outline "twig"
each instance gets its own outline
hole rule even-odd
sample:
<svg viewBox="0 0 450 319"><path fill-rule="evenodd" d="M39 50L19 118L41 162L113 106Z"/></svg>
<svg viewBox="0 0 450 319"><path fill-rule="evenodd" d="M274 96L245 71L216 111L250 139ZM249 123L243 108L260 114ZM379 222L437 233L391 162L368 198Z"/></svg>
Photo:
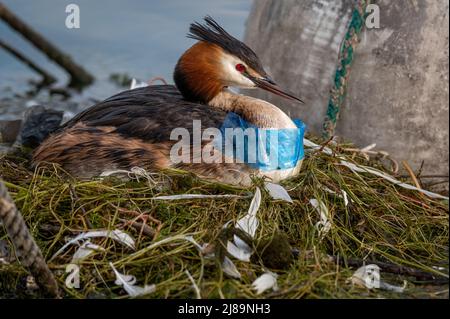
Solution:
<svg viewBox="0 0 450 319"><path fill-rule="evenodd" d="M409 165L406 161L402 161L402 164L404 167L408 172L413 182L418 189L422 189L420 184L413 171Z"/></svg>
<svg viewBox="0 0 450 319"><path fill-rule="evenodd" d="M70 86L75 87L82 87L91 84L94 80L93 76L86 72L82 67L78 65L67 55L60 50L41 35L35 31L29 26L22 21L7 8L4 4L0 3L0 19L7 23L10 27L14 29L29 41L38 49L47 55L47 57L56 63L64 69L70 74L71 78Z"/></svg>
<svg viewBox="0 0 450 319"><path fill-rule="evenodd" d="M120 221L125 223L131 226L140 232L145 234L153 239L155 239L159 234L163 225L161 221L157 219L152 217L149 213L141 213L131 210L124 208L119 207L111 203L110 205L112 206L120 212L129 215L137 217L132 221L127 220L119 218ZM157 228L155 230L146 224L148 220L152 221L157 224ZM136 222L137 219L142 219L143 223Z"/></svg>
<svg viewBox="0 0 450 319"><path fill-rule="evenodd" d="M390 157L389 153L388 153L384 151L375 151L371 150L375 147L374 145L376 144L372 144L362 149L356 148L341 148L342 151L345 152L353 153L352 159L353 159L355 154L358 153L362 155L367 161L371 159L370 158L369 155L380 156L390 161L392 165L392 169L391 167L392 172L396 174L398 172L399 166L397 162L397 161Z"/></svg>
<svg viewBox="0 0 450 319"><path fill-rule="evenodd" d="M166 85L168 84L166 80L162 77L154 77L148 81L148 85L151 85L149 86L153 85L153 83L157 81L161 81L162 83Z"/></svg>
<svg viewBox="0 0 450 319"><path fill-rule="evenodd" d="M87 216L87 214L83 206L80 206L81 211L82 209L83 215L81 215L82 219L84 222L85 226L87 226L87 228L92 229L94 228L92 224ZM69 187L72 198L76 200L74 201L79 201L79 197L77 195L73 186L74 185L70 185Z"/></svg>
<svg viewBox="0 0 450 319"><path fill-rule="evenodd" d="M128 225L132 227L141 234L143 234L153 239L155 238L158 233L158 232L149 226L143 223L138 222L134 221L127 220L125 219L119 218L119 222L120 221L126 225Z"/></svg>
<svg viewBox="0 0 450 319"><path fill-rule="evenodd" d="M332 136L320 146L319 152L321 152L325 149L324 148L328 146L331 141L333 141L334 137L335 136Z"/></svg>
<svg viewBox="0 0 450 319"><path fill-rule="evenodd" d="M423 202L417 199L412 198L408 196L404 195L400 193L397 194L397 195L402 198L420 205L427 209L431 209L431 207Z"/></svg>
<svg viewBox="0 0 450 319"><path fill-rule="evenodd" d="M425 160L423 160L422 159L421 164L416 175L418 179L419 178L420 178L423 171L424 166L425 162Z"/></svg>

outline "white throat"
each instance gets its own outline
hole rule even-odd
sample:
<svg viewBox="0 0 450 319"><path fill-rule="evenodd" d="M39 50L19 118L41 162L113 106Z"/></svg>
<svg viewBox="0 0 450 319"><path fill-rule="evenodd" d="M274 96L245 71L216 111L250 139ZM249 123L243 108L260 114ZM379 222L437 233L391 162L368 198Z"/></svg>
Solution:
<svg viewBox="0 0 450 319"><path fill-rule="evenodd" d="M225 90L209 101L208 105L215 107L223 110L236 113L248 121L259 127L266 128L274 128L278 129L287 128L298 128L286 113L274 105L266 101L259 99L235 93Z"/></svg>

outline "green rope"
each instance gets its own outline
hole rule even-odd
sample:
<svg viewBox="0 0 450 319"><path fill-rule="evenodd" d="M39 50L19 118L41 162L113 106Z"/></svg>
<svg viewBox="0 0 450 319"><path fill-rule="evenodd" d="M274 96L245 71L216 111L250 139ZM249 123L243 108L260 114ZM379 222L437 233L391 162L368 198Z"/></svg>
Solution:
<svg viewBox="0 0 450 319"><path fill-rule="evenodd" d="M335 73L334 84L329 101L325 121L323 125L323 135L327 139L334 135L336 124L339 117L339 112L343 105L345 99L350 72L350 67L353 60L355 48L359 41L359 36L365 24L366 16L367 18L366 10L367 6L370 2L370 0L358 0L353 11L350 23L339 53L339 65Z"/></svg>

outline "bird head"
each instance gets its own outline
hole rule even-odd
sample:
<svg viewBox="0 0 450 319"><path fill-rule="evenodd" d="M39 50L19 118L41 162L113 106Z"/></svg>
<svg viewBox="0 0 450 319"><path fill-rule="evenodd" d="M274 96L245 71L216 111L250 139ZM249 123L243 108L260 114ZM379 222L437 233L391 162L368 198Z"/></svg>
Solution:
<svg viewBox="0 0 450 319"><path fill-rule="evenodd" d="M196 23L191 24L188 37L199 41L185 52L179 60L175 69L174 76L175 83L182 94L187 99L206 103L212 99L226 87L251 88L260 88L291 100L303 103L300 99L280 88L268 75L254 51L245 44L232 36L227 32L212 18L207 16L204 24Z"/></svg>

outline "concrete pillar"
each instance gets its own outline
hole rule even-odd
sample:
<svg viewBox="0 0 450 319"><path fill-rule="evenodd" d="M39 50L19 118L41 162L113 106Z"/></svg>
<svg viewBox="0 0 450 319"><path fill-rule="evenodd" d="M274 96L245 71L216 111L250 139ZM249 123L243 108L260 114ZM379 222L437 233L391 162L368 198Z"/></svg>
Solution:
<svg viewBox="0 0 450 319"><path fill-rule="evenodd" d="M388 152L399 160L407 160L416 170L424 161L424 174L449 175L449 66L449 46L448 42L449 30L449 0L419 0L415 1L405 0L383 0L377 2L380 7L381 28L377 30L367 30L363 33L361 42L357 49L352 68L345 108L337 125L337 134L361 145L377 143L378 147Z"/></svg>
<svg viewBox="0 0 450 319"><path fill-rule="evenodd" d="M372 29L364 31L361 42L357 48L351 72L346 102L337 126L338 135L362 147L377 142L377 149L387 151L397 160L407 160L416 170L424 160L424 174L449 175L449 108L448 69L449 0L379 0L375 2L380 8L380 29ZM327 1L323 0L255 0L249 19L245 40L257 53L277 81L295 93L306 98L307 106L299 106L265 93L257 92L252 93L281 107L293 117L303 118L312 132L321 133L324 118L337 60L339 47L345 33L353 2L346 0Z"/></svg>
<svg viewBox="0 0 450 319"><path fill-rule="evenodd" d="M338 58L338 54L342 40L347 30L347 24L351 15L353 0L255 0L247 24L245 42L251 46L261 59L267 70L280 85L287 88L305 101L307 105L300 105L259 90L248 93L268 100L282 108L293 117L298 117L307 123L309 130L315 132L320 132L324 118Z"/></svg>

